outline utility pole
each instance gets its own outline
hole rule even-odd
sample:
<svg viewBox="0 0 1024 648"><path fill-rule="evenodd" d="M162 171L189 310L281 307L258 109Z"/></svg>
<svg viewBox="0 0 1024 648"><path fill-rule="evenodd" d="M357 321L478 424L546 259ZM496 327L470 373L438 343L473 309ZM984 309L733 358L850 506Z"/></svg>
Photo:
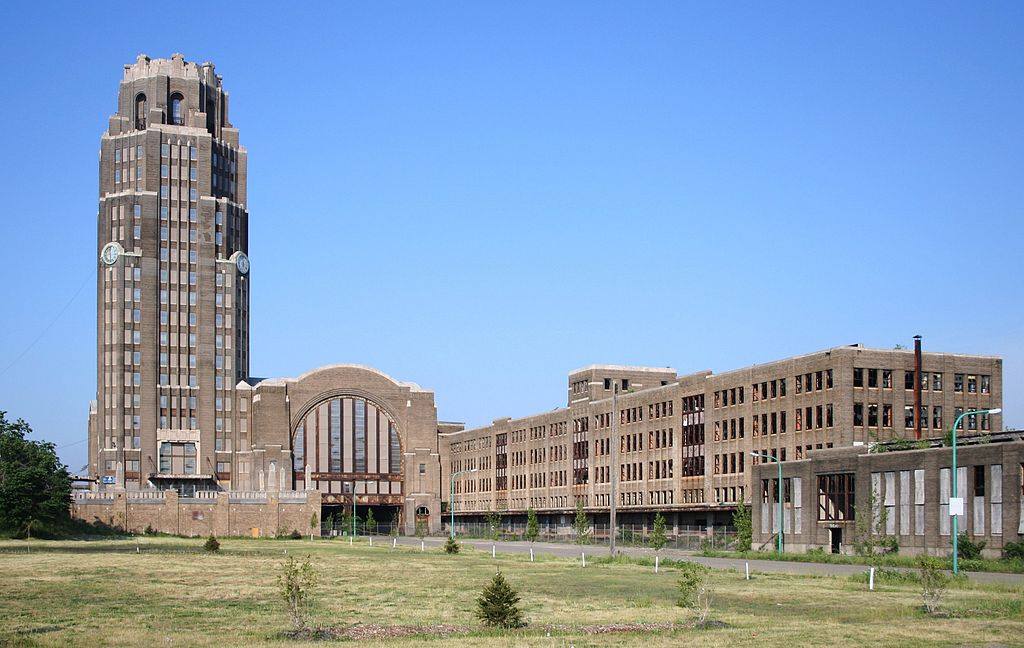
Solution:
<svg viewBox="0 0 1024 648"><path fill-rule="evenodd" d="M610 556L615 557L617 528L616 523L617 495L617 484L619 475L618 458L619 441L618 436L617 394L619 387L619 380L613 380L612 386L611 437L610 441L611 449L611 460L610 475L611 479L610 508Z"/></svg>

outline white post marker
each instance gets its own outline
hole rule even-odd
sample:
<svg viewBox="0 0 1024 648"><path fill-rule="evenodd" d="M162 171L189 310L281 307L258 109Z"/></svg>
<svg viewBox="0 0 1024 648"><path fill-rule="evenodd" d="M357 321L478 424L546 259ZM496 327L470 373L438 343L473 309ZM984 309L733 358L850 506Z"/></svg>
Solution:
<svg viewBox="0 0 1024 648"><path fill-rule="evenodd" d="M397 537L395 538L393 538L393 549L396 548L397 544Z"/></svg>
<svg viewBox="0 0 1024 648"><path fill-rule="evenodd" d="M582 566L585 567L586 567L586 560L585 551L583 551L582 553L581 551L582 561Z"/></svg>
<svg viewBox="0 0 1024 648"><path fill-rule="evenodd" d="M496 556L496 551L495 546L496 545L492 544L492 558L495 558Z"/></svg>
<svg viewBox="0 0 1024 648"><path fill-rule="evenodd" d="M874 580L875 568L871 567L869 571L869 590L873 591L874 589Z"/></svg>
<svg viewBox="0 0 1024 648"><path fill-rule="evenodd" d="M372 547L373 545L373 537L371 536L369 536L369 546Z"/></svg>
<svg viewBox="0 0 1024 648"><path fill-rule="evenodd" d="M655 573L659 573L659 558L661 558L657 555L656 554L655 569L654 568Z"/></svg>
<svg viewBox="0 0 1024 648"><path fill-rule="evenodd" d="M534 551L532 547L530 549L530 559L532 563L534 560Z"/></svg>
<svg viewBox="0 0 1024 648"><path fill-rule="evenodd" d="M749 562L745 562L745 580L750 580Z"/></svg>
<svg viewBox="0 0 1024 648"><path fill-rule="evenodd" d="M421 539L421 551L422 553L425 549L424 544L424 540Z"/></svg>
<svg viewBox="0 0 1024 648"><path fill-rule="evenodd" d="M353 543L353 536L350 535L349 537L350 541L350 545L354 544Z"/></svg>

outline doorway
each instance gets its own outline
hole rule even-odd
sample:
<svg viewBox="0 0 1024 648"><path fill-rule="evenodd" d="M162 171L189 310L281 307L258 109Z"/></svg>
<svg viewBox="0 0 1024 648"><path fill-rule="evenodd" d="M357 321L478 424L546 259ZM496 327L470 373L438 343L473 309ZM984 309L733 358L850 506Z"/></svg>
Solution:
<svg viewBox="0 0 1024 648"><path fill-rule="evenodd" d="M842 528L829 528L830 539L831 553L840 555L842 547Z"/></svg>

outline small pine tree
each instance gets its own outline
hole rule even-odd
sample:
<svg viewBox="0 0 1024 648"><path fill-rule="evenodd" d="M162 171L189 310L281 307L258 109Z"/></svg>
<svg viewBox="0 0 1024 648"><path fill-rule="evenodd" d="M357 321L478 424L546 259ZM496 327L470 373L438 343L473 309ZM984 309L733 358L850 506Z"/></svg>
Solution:
<svg viewBox="0 0 1024 648"><path fill-rule="evenodd" d="M667 543L666 526L666 521L662 513L657 512L654 521L654 526L650 540L651 547L657 552L664 548Z"/></svg>
<svg viewBox="0 0 1024 648"><path fill-rule="evenodd" d="M521 610L518 605L521 597L507 581L499 570L477 599L477 607L476 614L483 624L487 626L509 629L522 627L526 625L523 619Z"/></svg>
<svg viewBox="0 0 1024 648"><path fill-rule="evenodd" d="M391 523L390 535L396 537L399 535L400 517L398 509L396 509L393 514L392 518Z"/></svg>
<svg viewBox="0 0 1024 648"><path fill-rule="evenodd" d="M417 519L415 527L415 532L416 536L422 540L427 534L427 526L426 522Z"/></svg>
<svg viewBox="0 0 1024 648"><path fill-rule="evenodd" d="M317 513L313 512L311 516L310 521L310 539L312 540L319 521Z"/></svg>
<svg viewBox="0 0 1024 648"><path fill-rule="evenodd" d="M527 520L527 525L525 535L525 539L530 542L535 542L539 536L539 524L536 512L531 506L527 512L528 519Z"/></svg>
<svg viewBox="0 0 1024 648"><path fill-rule="evenodd" d="M372 534L376 533L377 525L372 509L368 509L365 521L365 530L368 534Z"/></svg>
<svg viewBox="0 0 1024 648"><path fill-rule="evenodd" d="M460 546L456 540L453 537L449 536L444 546L444 551L448 554L458 554L460 550Z"/></svg>
<svg viewBox="0 0 1024 648"><path fill-rule="evenodd" d="M590 524L584 509L582 500L577 500L576 509L576 516L573 524L573 528L576 536L576 544L588 544L590 533Z"/></svg>
<svg viewBox="0 0 1024 648"><path fill-rule="evenodd" d="M746 552L751 550L752 544L752 527L751 508L743 504L739 504L733 515L733 524L736 530L736 534L735 547L737 551Z"/></svg>
<svg viewBox="0 0 1024 648"><path fill-rule="evenodd" d="M204 550L208 552L215 553L219 551L220 546L219 542L214 535L210 535L204 544Z"/></svg>

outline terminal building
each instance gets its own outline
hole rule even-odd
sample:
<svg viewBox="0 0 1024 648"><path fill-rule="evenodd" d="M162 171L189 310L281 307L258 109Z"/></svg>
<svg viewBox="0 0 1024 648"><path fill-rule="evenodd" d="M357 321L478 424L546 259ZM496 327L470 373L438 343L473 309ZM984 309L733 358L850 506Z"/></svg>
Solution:
<svg viewBox="0 0 1024 648"><path fill-rule="evenodd" d="M763 461L781 461L790 475L812 482L814 458L845 450L842 461L867 466L858 454L877 443L901 439L940 439L959 412L1002 407L1002 360L996 358L905 349L881 350L849 345L721 373L706 371L682 375L672 369L595 364L569 373L564 407L533 416L498 419L479 429L438 420L433 392L361 365L331 364L293 378L254 378L250 373L250 300L259 262L248 257L247 152L229 118L229 95L212 64L141 56L123 70L115 111L100 142L97 229L97 391L89 413L89 474L95 490L75 495L75 515L140 530L146 526L171 532L276 534L301 529L315 510L321 520L342 506L372 507L377 521L397 520L402 531L410 534L420 525L438 533L452 507L458 523L476 521L495 510L514 523L534 508L546 524L565 526L580 504L596 524L608 520L614 478L620 523L649 524L658 511L674 526L728 525L739 503L769 503ZM1000 414L967 417L964 435L985 435L1003 430ZM1002 468L1001 493L1020 488L1021 470ZM806 530L802 543L829 543L829 532ZM907 468L881 470L884 485L892 472L901 485Z"/></svg>
<svg viewBox="0 0 1024 648"><path fill-rule="evenodd" d="M850 345L717 374L708 371L679 376L673 369L598 365L582 368L568 374L566 407L534 416L498 419L488 426L440 435L445 477L465 471L455 481L455 516L474 521L492 510L523 517L529 507L556 523L566 523L578 502L599 521L608 521L613 471L617 473L618 523L651 524L655 513L662 512L673 526L729 525L736 506L760 496L760 483L752 478L759 463L802 461L820 450L868 445L893 439L940 438L959 412L1002 407L1002 364L1000 358L926 352L916 349L879 350ZM1002 429L1000 414L967 417L967 433L979 434Z"/></svg>

